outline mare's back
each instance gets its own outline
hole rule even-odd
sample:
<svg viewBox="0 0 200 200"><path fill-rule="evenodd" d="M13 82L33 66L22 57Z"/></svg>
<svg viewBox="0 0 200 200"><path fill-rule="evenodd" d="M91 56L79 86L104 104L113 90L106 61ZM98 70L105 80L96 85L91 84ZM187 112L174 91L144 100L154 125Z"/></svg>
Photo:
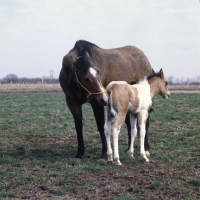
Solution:
<svg viewBox="0 0 200 200"><path fill-rule="evenodd" d="M104 59L101 59L97 58L96 63L98 66L102 74L101 79L104 86L105 88L112 80L118 81L122 80L127 82L130 83L134 81L136 82L138 81L145 76L150 75L152 71L152 69L149 61L145 54L139 49L137 47L131 46L127 46L118 48L110 49L104 49L98 48L99 54L99 56L103 58Z"/></svg>

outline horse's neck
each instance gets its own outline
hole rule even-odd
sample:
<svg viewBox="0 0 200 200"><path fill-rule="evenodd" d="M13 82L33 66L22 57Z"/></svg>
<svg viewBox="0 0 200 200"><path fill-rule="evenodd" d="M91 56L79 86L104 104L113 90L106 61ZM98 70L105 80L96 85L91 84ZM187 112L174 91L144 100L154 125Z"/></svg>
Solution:
<svg viewBox="0 0 200 200"><path fill-rule="evenodd" d="M150 80L149 81L150 89L151 97L152 99L154 95L159 92L159 88L158 81L154 79Z"/></svg>

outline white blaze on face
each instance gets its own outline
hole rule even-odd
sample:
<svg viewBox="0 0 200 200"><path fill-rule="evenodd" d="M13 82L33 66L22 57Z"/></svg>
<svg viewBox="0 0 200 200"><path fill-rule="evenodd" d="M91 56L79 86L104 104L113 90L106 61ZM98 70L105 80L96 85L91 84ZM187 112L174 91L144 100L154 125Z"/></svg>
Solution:
<svg viewBox="0 0 200 200"><path fill-rule="evenodd" d="M96 78L97 78L97 71L91 67L90 66L89 70L92 75Z"/></svg>
<svg viewBox="0 0 200 200"><path fill-rule="evenodd" d="M108 100L107 94L104 92L105 90L103 86L102 86L98 80L97 81L97 82L99 86L101 92L103 92L103 98L106 103ZM89 70L92 76L97 79L97 72L94 68L90 67Z"/></svg>

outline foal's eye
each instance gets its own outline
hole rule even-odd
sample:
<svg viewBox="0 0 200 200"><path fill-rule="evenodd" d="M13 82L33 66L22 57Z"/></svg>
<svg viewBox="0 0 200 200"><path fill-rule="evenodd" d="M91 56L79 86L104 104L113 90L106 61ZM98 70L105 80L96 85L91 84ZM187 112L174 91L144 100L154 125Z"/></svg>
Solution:
<svg viewBox="0 0 200 200"><path fill-rule="evenodd" d="M166 86L168 86L168 82L166 82Z"/></svg>

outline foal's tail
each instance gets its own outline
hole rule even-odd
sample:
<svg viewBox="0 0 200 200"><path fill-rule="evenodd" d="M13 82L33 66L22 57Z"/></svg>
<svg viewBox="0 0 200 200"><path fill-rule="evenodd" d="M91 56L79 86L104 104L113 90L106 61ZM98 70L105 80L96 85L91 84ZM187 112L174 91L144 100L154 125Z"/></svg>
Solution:
<svg viewBox="0 0 200 200"><path fill-rule="evenodd" d="M107 107L108 105L108 113L107 114L109 115L107 115L109 119L113 119L116 115L116 112L113 107L113 106L112 91L107 91L108 95L108 102Z"/></svg>

